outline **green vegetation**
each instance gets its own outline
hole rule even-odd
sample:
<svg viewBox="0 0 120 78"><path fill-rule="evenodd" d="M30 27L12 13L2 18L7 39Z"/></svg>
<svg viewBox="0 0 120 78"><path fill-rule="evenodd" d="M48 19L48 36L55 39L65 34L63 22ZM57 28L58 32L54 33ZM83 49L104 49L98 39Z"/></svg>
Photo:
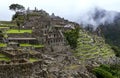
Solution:
<svg viewBox="0 0 120 78"><path fill-rule="evenodd" d="M101 65L101 66L93 69L93 73L98 77L96 78L119 78L120 76L120 65L110 65L112 66L108 65Z"/></svg>
<svg viewBox="0 0 120 78"><path fill-rule="evenodd" d="M111 45L111 47L114 51L117 57L120 57L120 48L117 46Z"/></svg>
<svg viewBox="0 0 120 78"><path fill-rule="evenodd" d="M45 46L43 45L32 45L36 48L43 48Z"/></svg>
<svg viewBox="0 0 120 78"><path fill-rule="evenodd" d="M5 28L10 28L8 27L0 27L0 29Z"/></svg>
<svg viewBox="0 0 120 78"><path fill-rule="evenodd" d="M29 47L33 45L30 44L20 44L21 47Z"/></svg>
<svg viewBox="0 0 120 78"><path fill-rule="evenodd" d="M7 27L18 26L16 24L0 24L0 27Z"/></svg>
<svg viewBox="0 0 120 78"><path fill-rule="evenodd" d="M0 43L0 47L6 47L8 45L4 43Z"/></svg>
<svg viewBox="0 0 120 78"><path fill-rule="evenodd" d="M22 33L20 34L25 33L32 33L32 30L19 30L15 29L11 29L7 31L8 34L12 34L13 33L17 34L17 33L19 34Z"/></svg>
<svg viewBox="0 0 120 78"><path fill-rule="evenodd" d="M65 32L64 34L68 42L71 47L71 48L75 49L77 46L77 40L79 36L78 37L79 33L79 28L75 28L77 29L70 30Z"/></svg>
<svg viewBox="0 0 120 78"><path fill-rule="evenodd" d="M105 58L103 59L110 57L110 56L114 56L114 53L110 46L106 44L105 43L104 39L95 35L89 34L88 33L88 32L81 30L79 30L79 37L78 35L79 39L78 37L76 44L77 42L77 47L75 52L74 53L75 56L79 58L79 59L83 61L91 59L96 59L100 57Z"/></svg>
<svg viewBox="0 0 120 78"><path fill-rule="evenodd" d="M39 60L36 58L30 58L29 61L31 62L35 62Z"/></svg>
<svg viewBox="0 0 120 78"><path fill-rule="evenodd" d="M97 77L98 78L114 78L110 72L109 74L109 72L99 68L96 68L92 71L94 71L94 73Z"/></svg>
<svg viewBox="0 0 120 78"><path fill-rule="evenodd" d="M6 34L4 34L4 38L7 38L9 36Z"/></svg>
<svg viewBox="0 0 120 78"><path fill-rule="evenodd" d="M26 9L25 8L23 5L17 4L11 4L9 7L9 9L15 11L15 13L12 18L12 22L13 21L17 24L19 31L21 28L21 27L23 24L25 20L25 16L20 14L22 12ZM13 33L15 32L10 31Z"/></svg>
<svg viewBox="0 0 120 78"><path fill-rule="evenodd" d="M2 58L0 58L0 61L10 61L10 58L6 57Z"/></svg>
<svg viewBox="0 0 120 78"><path fill-rule="evenodd" d="M0 53L0 61L10 61L10 57L9 59L6 55Z"/></svg>
<svg viewBox="0 0 120 78"><path fill-rule="evenodd" d="M5 55L4 54L0 54L0 57L5 57Z"/></svg>
<svg viewBox="0 0 120 78"><path fill-rule="evenodd" d="M8 21L0 21L0 27L8 27L17 26L14 22Z"/></svg>
<svg viewBox="0 0 120 78"><path fill-rule="evenodd" d="M116 56L119 57L120 57L120 22L119 24L120 20L118 19L116 19L113 23L109 24L100 25L98 28L100 31L100 35L104 37L107 44L108 43L110 46L111 44L112 49L115 50ZM97 32L99 32L98 30Z"/></svg>
<svg viewBox="0 0 120 78"><path fill-rule="evenodd" d="M11 4L9 7L9 9L15 11L16 12L17 11L21 11L25 10L24 6L19 4Z"/></svg>
<svg viewBox="0 0 120 78"><path fill-rule="evenodd" d="M102 37L99 37L95 35L90 34L90 33L79 28L75 28L77 29L73 29L65 32L64 34L66 38L66 39L73 50L74 49L76 50L73 52L76 57L77 57L82 61L93 59L96 60L94 59L101 58L105 58L103 59L110 57L110 56L114 56L115 55L113 51L109 45L107 45Z"/></svg>
<svg viewBox="0 0 120 78"><path fill-rule="evenodd" d="M44 45L36 44L38 45L32 44L20 44L21 47L31 47L40 48L44 47Z"/></svg>

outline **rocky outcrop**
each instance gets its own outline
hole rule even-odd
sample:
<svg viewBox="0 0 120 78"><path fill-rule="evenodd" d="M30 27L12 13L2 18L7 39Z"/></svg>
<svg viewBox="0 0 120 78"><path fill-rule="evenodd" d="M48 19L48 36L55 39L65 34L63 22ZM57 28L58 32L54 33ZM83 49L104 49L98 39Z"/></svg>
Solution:
<svg viewBox="0 0 120 78"><path fill-rule="evenodd" d="M25 63L17 64L19 63L14 64L10 63L12 64L4 64L0 65L0 78L95 78L94 75L88 72L84 65L79 62L74 56L70 55L70 53L68 52L62 52L57 53L53 52L54 53L44 53L46 54L42 53L41 56L41 60L37 61L38 62L28 63L30 62Z"/></svg>

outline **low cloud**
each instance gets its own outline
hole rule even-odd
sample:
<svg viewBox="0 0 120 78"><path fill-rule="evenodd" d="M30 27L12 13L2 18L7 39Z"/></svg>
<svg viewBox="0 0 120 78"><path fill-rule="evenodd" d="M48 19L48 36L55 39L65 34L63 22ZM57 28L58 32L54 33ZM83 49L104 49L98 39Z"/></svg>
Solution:
<svg viewBox="0 0 120 78"><path fill-rule="evenodd" d="M98 26L104 24L102 25L107 24L113 23L115 18L118 13L118 12L113 11L109 11L102 9L98 7L94 7L90 9L83 14L80 15L78 20L75 22L79 22L78 23L83 25L83 27L90 25L94 27L95 30Z"/></svg>
<svg viewBox="0 0 120 78"><path fill-rule="evenodd" d="M47 11L47 12L51 14L51 13L55 13L55 15L57 15L73 21L77 21L79 19L77 18L84 14L90 10L91 10L92 7L97 6L101 7L102 8L107 10L111 10L120 11L119 6L120 8L120 0L4 0L0 2L0 20L10 20L12 16L13 12L10 12L9 9L9 5L13 3L17 3L22 5L26 7L26 8L30 7L30 9L34 9L34 7L37 7L39 9L43 9ZM93 22L92 19L91 22ZM81 19L83 19L82 17Z"/></svg>

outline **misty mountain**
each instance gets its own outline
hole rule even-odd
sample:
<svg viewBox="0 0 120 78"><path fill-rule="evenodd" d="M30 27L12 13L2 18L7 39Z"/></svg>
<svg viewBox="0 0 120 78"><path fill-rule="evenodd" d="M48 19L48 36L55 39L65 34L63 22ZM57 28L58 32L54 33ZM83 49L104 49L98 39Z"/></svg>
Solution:
<svg viewBox="0 0 120 78"><path fill-rule="evenodd" d="M119 49L118 53L119 51L118 55L120 56L120 48L119 48L120 46L120 12L110 11L105 10L100 8L94 8L94 9L90 11L86 14L89 14L85 16L86 21L83 20L82 22L80 19L81 24L83 25L86 30L91 31L91 32L96 34L105 38L106 42L112 46L113 48L113 46L117 46L118 47L117 50Z"/></svg>
<svg viewBox="0 0 120 78"><path fill-rule="evenodd" d="M106 41L111 44L113 44L119 46L120 46L120 13L117 13L117 14L114 18L113 22L109 23L105 23L98 26L96 30L97 33L99 30L99 34L100 34L105 37Z"/></svg>
<svg viewBox="0 0 120 78"><path fill-rule="evenodd" d="M80 18L79 23L83 25L84 27L89 26L93 26L95 30L99 25L110 24L114 22L114 20L119 13L118 12L110 11L108 11L97 7L95 8L94 8L88 11L83 15L80 16L81 20Z"/></svg>

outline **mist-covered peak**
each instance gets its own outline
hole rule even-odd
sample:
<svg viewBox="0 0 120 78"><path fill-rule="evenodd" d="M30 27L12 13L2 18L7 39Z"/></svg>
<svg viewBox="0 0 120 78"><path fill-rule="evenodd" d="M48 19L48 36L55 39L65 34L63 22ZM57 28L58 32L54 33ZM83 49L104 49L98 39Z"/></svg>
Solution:
<svg viewBox="0 0 120 78"><path fill-rule="evenodd" d="M101 25L113 23L114 21L114 20L118 14L118 12L110 11L105 10L98 7L94 7L96 8L93 8L88 11L79 17L80 18L79 23L83 25L83 26L87 26L90 25L94 27L95 30L99 25L103 24Z"/></svg>

